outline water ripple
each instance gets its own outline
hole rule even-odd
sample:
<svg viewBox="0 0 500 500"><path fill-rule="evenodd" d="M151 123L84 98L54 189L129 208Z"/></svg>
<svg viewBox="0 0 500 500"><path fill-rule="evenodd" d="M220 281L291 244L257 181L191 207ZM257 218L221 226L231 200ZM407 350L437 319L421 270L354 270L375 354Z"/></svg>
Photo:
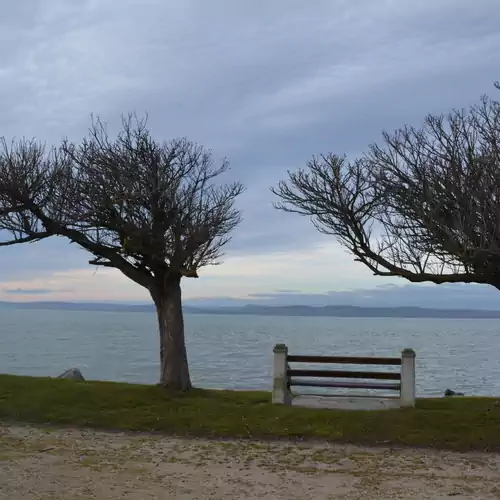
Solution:
<svg viewBox="0 0 500 500"><path fill-rule="evenodd" d="M468 394L483 395L500 394L500 364L496 358L500 350L499 321L495 320L408 319L394 318L330 318L188 315L186 321L188 354L194 385L210 388L244 388L269 389L271 380L272 349L275 343L286 343L291 353L336 355L396 356L407 346L417 351L417 390L420 395L441 395L446 388L456 389ZM144 383L155 383L159 372L158 353L158 336L155 315L146 313L125 313L109 312L0 310L0 336L2 343L0 354L0 372L6 373L54 376L72 366L83 368L86 378Z"/></svg>

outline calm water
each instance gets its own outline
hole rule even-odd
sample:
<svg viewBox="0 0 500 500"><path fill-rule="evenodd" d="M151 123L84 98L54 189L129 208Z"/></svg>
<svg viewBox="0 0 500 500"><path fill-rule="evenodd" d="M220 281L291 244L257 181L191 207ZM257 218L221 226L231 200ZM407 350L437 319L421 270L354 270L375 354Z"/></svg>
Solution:
<svg viewBox="0 0 500 500"><path fill-rule="evenodd" d="M441 395L446 388L460 390L469 395L500 395L500 363L497 359L500 352L500 320L487 320L331 318L189 315L185 319L190 364L194 385L207 388L254 388L269 389L271 380L272 349L275 343L287 343L291 353L397 356L404 347L412 347L417 352L417 382L419 395ZM159 372L158 359L158 338L155 314L145 313L0 310L0 373L55 376L70 367L79 367L86 378L144 383L155 383Z"/></svg>

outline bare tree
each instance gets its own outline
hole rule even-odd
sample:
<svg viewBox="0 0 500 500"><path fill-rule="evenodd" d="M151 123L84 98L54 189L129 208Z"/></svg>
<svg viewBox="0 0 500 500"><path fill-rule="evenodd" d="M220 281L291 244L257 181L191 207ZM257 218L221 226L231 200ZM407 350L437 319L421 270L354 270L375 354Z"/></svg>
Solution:
<svg viewBox="0 0 500 500"><path fill-rule="evenodd" d="M335 236L339 242L376 275L402 277L412 282L455 283L460 282L490 284L500 289L500 103L485 97L479 103L466 111L457 109L447 116L427 116L423 128L404 127L391 134L383 133L384 145L371 145L367 153L354 161L332 154L313 158L305 169L289 173L289 178L271 190L280 198L276 208L311 217L318 231Z"/></svg>
<svg viewBox="0 0 500 500"><path fill-rule="evenodd" d="M34 141L24 140L10 144L3 140L0 155L0 229L10 237L0 242L2 246L38 240L52 236L62 236L93 254L90 264L115 268L150 292L157 311L160 335L161 385L178 390L188 390L191 386L185 343L181 295L181 281L182 277L197 278L200 267L219 263L223 248L230 239L230 234L240 221L240 213L234 206L235 200L244 188L239 182L217 186L213 181L228 169L227 160L215 167L210 151L183 139L160 143L153 140L144 120L131 117L123 120L123 128L116 139L111 140L102 121L94 120L88 136L79 146L65 140L60 147L48 150Z"/></svg>

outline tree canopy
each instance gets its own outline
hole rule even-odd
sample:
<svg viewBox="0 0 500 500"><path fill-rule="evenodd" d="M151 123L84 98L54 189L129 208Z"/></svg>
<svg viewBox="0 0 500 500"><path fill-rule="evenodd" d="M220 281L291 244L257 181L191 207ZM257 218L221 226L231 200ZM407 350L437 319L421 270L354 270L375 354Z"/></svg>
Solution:
<svg viewBox="0 0 500 500"><path fill-rule="evenodd" d="M241 219L240 211L235 207L236 198L244 191L241 183L216 184L216 180L229 169L226 159L216 166L210 151L185 139L177 139L162 143L153 139L144 121L130 115L123 120L121 131L115 139L110 139L105 126L99 119L93 121L88 137L78 144L65 140L57 147L47 148L34 140L22 140L10 143L3 139L0 145L0 222L1 246L31 242L54 236L64 237L88 251L92 256L90 264L115 268L149 291L157 310L160 338L161 385L185 391L191 387L185 342L180 283L183 277L196 278L200 268L210 264L218 264L224 248Z"/></svg>
<svg viewBox="0 0 500 500"><path fill-rule="evenodd" d="M332 235L361 262L377 276L398 276L413 282L453 283L470 282L489 284L500 289L500 103L485 96L479 103L466 110L455 110L446 116L429 115L421 128L405 126L392 133L383 132L383 144L372 144L366 153L354 160L331 153L312 158L305 169L289 173L289 178L271 190L279 197L276 208L310 217L319 231Z"/></svg>
<svg viewBox="0 0 500 500"><path fill-rule="evenodd" d="M156 277L168 273L197 278L199 269L208 264L216 264L232 230L240 222L240 212L234 208L234 201L244 188L239 182L216 187L212 181L227 170L227 160L215 167L211 152L185 139L159 143L152 138L144 120L129 117L123 120L123 131L112 141L100 119L93 122L89 136L77 145L65 140L59 147L48 148L32 139L9 143L2 138L0 156L0 228L7 237L0 241L0 246L39 240L53 235L66 237L93 254L92 264L117 268L132 280L147 288L153 286Z"/></svg>

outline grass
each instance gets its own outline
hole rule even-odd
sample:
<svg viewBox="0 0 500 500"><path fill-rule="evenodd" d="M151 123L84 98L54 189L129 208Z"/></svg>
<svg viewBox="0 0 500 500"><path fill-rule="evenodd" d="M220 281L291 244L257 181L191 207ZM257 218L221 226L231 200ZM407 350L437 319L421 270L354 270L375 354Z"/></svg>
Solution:
<svg viewBox="0 0 500 500"><path fill-rule="evenodd" d="M270 393L203 390L196 389L186 394L173 393L156 386L106 382L78 382L57 379L0 375L0 421L9 422L64 425L134 431L157 431L179 436L200 436L212 438L299 439L317 439L345 443L374 444L433 447L443 449L500 451L500 407L494 406L495 398L442 398L418 400L416 409L406 409L358 412L308 409L270 404Z"/></svg>

